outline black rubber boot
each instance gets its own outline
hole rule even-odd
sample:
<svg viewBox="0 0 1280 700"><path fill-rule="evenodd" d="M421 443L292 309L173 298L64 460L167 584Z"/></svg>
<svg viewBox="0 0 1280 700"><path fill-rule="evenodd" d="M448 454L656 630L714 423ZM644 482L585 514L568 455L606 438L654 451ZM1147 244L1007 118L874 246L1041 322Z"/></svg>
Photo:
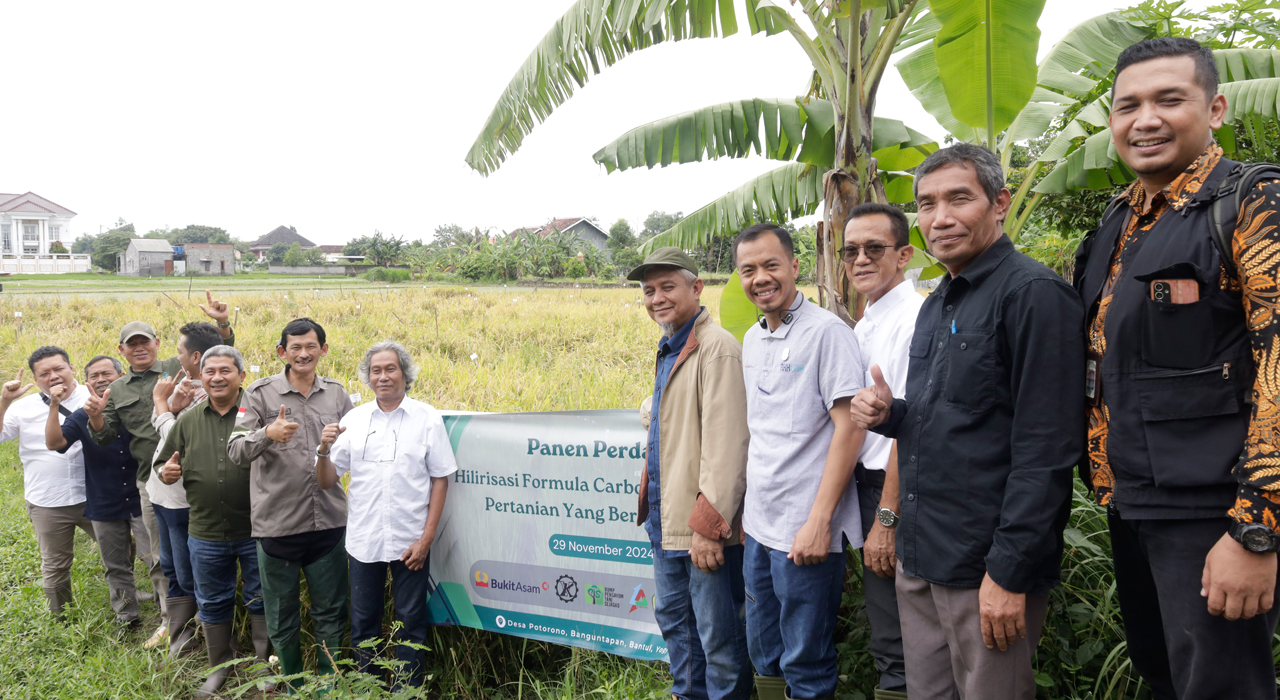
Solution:
<svg viewBox="0 0 1280 700"><path fill-rule="evenodd" d="M221 668L217 667L233 659L232 638L232 623L216 624L202 623L208 648L210 669L213 669L205 682L195 693L195 697L202 699L213 697L221 688L234 669L230 666Z"/></svg>
<svg viewBox="0 0 1280 700"><path fill-rule="evenodd" d="M190 597L168 597L167 604L170 612L169 633L169 658L176 658L196 651L199 647L199 643L195 619L198 609L196 601Z"/></svg>
<svg viewBox="0 0 1280 700"><path fill-rule="evenodd" d="M256 658L261 663L269 666L270 662L271 646L265 615L254 615L250 615L252 641ZM263 690L267 692L274 692L276 688L276 683L267 683Z"/></svg>

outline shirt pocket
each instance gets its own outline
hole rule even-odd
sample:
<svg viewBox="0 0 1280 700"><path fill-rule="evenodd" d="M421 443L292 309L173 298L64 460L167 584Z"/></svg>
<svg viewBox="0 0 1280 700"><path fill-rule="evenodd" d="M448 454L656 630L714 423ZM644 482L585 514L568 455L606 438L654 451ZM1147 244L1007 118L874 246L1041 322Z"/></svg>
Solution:
<svg viewBox="0 0 1280 700"><path fill-rule="evenodd" d="M1154 482L1159 487L1203 487L1227 482L1246 438L1249 414L1241 392L1246 388L1238 387L1222 365L1217 364L1195 370L1171 372L1153 372L1132 375L1141 404L1142 423ZM1229 456L1216 464L1205 455Z"/></svg>
<svg viewBox="0 0 1280 700"><path fill-rule="evenodd" d="M944 390L944 397L947 403L976 412L982 412L991 408L998 398L997 372L998 362L995 332L990 332L949 333L947 343L948 374Z"/></svg>
<svg viewBox="0 0 1280 700"><path fill-rule="evenodd" d="M1143 360L1151 366L1188 370L1203 367L1212 359L1215 338L1213 313L1208 298L1212 293L1208 278L1198 266L1184 261L1151 273L1136 275L1135 279L1141 283L1142 297L1141 315L1143 327L1141 350ZM1155 301L1150 297L1150 283L1159 279L1191 280L1196 282L1201 298L1195 302L1178 304Z"/></svg>

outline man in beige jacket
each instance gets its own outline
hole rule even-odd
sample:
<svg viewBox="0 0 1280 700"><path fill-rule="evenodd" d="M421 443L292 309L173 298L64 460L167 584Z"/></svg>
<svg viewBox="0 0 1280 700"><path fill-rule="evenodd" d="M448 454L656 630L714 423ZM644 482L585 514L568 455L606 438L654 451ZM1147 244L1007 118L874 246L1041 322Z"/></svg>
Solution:
<svg viewBox="0 0 1280 700"><path fill-rule="evenodd" d="M641 408L641 418L649 432L646 465L641 482L637 523L646 529L652 544L656 588L655 615L667 644L673 680L672 695L680 700L747 699L751 693L752 677L742 613L745 602L741 521L749 437L740 344L725 330L714 323L699 301L703 286L693 260L679 248L659 248L627 276L642 283L645 307L663 332L656 357L654 391Z"/></svg>

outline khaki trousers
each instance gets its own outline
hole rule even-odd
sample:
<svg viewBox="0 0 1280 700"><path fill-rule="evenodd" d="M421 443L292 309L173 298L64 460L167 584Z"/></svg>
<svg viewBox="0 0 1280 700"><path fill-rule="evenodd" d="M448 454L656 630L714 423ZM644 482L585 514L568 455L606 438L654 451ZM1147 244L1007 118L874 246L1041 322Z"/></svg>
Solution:
<svg viewBox="0 0 1280 700"><path fill-rule="evenodd" d="M1005 651L987 648L982 638L978 589L950 588L907 576L898 562L896 584L905 658L907 695L913 698L936 700L1034 700L1036 693L1032 656L1040 636L1047 611L1047 595L1026 595L1027 637L1017 640Z"/></svg>
<svg viewBox="0 0 1280 700"><path fill-rule="evenodd" d="M26 502L29 519L34 527L41 556L42 587L47 590L55 590L70 587L71 566L74 560L74 533L77 526L96 541L92 523L84 515L84 503L69 506L53 507L43 507Z"/></svg>
<svg viewBox="0 0 1280 700"><path fill-rule="evenodd" d="M133 559L132 542L130 537L131 523L128 519L120 521L92 521L109 586L111 605L116 614L117 620L123 622L131 622L139 619L137 596L133 572Z"/></svg>
<svg viewBox="0 0 1280 700"><path fill-rule="evenodd" d="M137 481L142 513L140 518L130 519L138 557L146 564L152 585L154 596L161 613L161 626L167 628L169 621L167 605L168 589L168 580L160 567L159 531L153 508L146 489L146 481Z"/></svg>

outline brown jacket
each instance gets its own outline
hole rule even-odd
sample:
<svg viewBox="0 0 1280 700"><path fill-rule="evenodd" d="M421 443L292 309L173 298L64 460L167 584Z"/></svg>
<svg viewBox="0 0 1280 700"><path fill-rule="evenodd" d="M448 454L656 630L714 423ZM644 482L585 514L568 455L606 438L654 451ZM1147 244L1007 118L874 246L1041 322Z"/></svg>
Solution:
<svg viewBox="0 0 1280 700"><path fill-rule="evenodd" d="M727 331L713 322L705 309L700 315L672 369L659 408L660 519L663 549L690 550L693 531L729 545L741 543L740 526L746 482L746 468L749 437L740 343ZM640 487L637 524L642 526L649 512L647 468L643 470ZM645 400L640 410L643 426L649 428L652 396Z"/></svg>

